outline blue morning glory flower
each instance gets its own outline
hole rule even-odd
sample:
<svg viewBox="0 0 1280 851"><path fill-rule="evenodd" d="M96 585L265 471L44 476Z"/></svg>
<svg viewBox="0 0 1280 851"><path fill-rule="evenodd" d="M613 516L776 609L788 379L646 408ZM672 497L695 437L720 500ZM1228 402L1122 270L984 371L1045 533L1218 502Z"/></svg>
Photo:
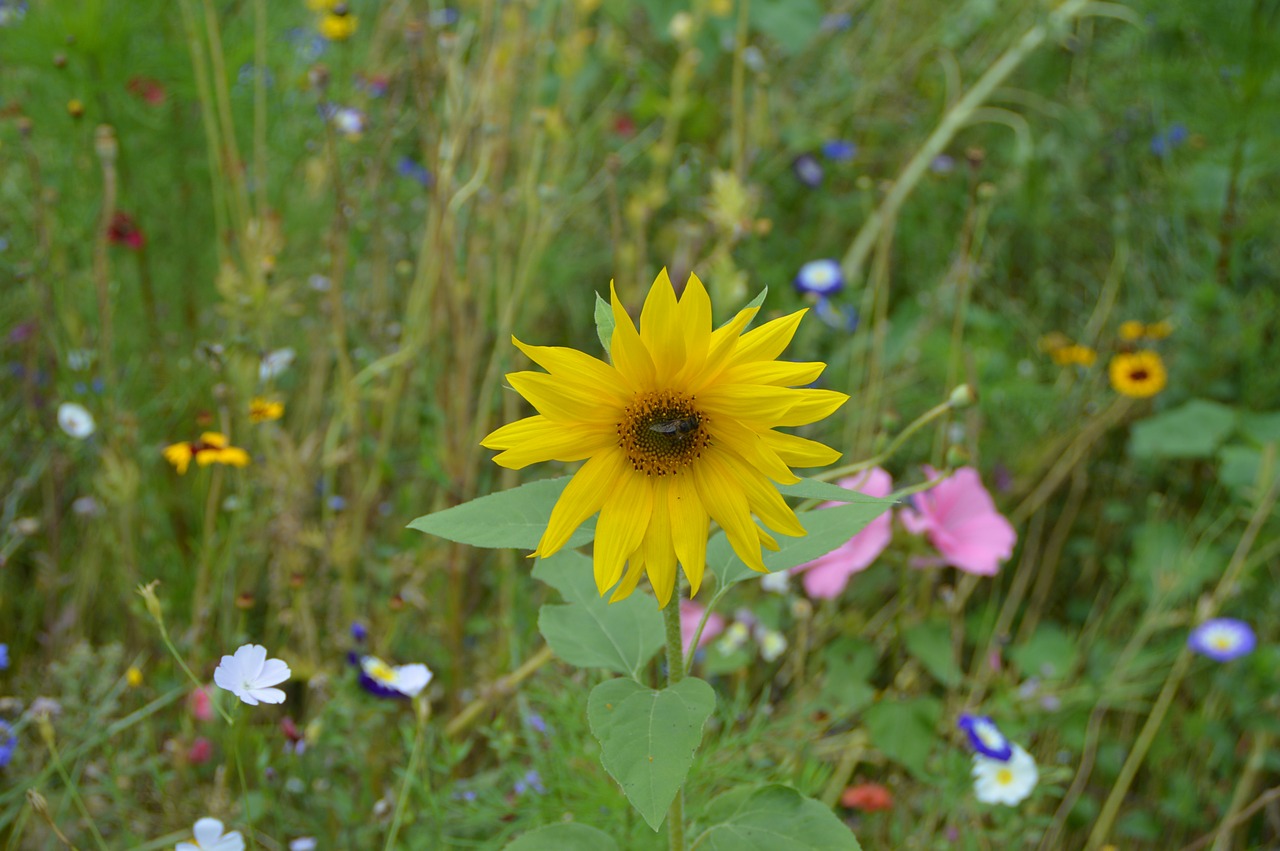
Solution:
<svg viewBox="0 0 1280 851"><path fill-rule="evenodd" d="M982 756L999 761L1008 761L1013 755L1013 745L999 730L990 717L962 713L957 723L958 728L965 732L974 750Z"/></svg>
<svg viewBox="0 0 1280 851"><path fill-rule="evenodd" d="M819 259L804 264L794 279L794 287L803 294L814 294L825 297L839 292L843 289L845 282L843 272L838 261L831 259Z"/></svg>
<svg viewBox="0 0 1280 851"><path fill-rule="evenodd" d="M368 634L366 627L358 621L352 623L350 628L352 637L355 641L360 643L364 642Z"/></svg>
<svg viewBox="0 0 1280 851"><path fill-rule="evenodd" d="M792 163L792 170L801 183L811 188L816 188L822 184L824 172L821 163L811 154L805 153L796 157Z"/></svg>
<svg viewBox="0 0 1280 851"><path fill-rule="evenodd" d="M825 157L830 160L840 162L852 160L856 154L857 150L857 145L850 141L836 139L838 140L829 140L822 145L822 152Z"/></svg>
<svg viewBox="0 0 1280 851"><path fill-rule="evenodd" d="M1232 618L1215 618L1204 622L1193 630L1188 637L1188 645L1193 651L1220 662L1230 661L1248 654L1256 648L1256 637L1251 627L1243 621Z"/></svg>
<svg viewBox="0 0 1280 851"><path fill-rule="evenodd" d="M517 781L514 787L514 791L516 795L521 795L528 791L532 791L538 794L546 794L546 789L542 783L539 772L534 768L527 772L522 780Z"/></svg>
<svg viewBox="0 0 1280 851"><path fill-rule="evenodd" d="M397 161L397 173L402 176L413 180L426 189L434 183L434 178L430 171L410 157L404 156Z"/></svg>
<svg viewBox="0 0 1280 851"><path fill-rule="evenodd" d="M0 670L7 670L10 665L9 650L7 644L0 644Z"/></svg>
<svg viewBox="0 0 1280 851"><path fill-rule="evenodd" d="M17 739L13 732L12 727L6 722L0 719L0 768L7 766L11 761L17 746Z"/></svg>

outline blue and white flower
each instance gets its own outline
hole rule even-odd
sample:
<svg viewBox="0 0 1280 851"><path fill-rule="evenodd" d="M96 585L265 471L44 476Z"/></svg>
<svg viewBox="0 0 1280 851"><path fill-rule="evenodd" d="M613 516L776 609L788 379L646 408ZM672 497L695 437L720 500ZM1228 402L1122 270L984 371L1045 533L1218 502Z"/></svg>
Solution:
<svg viewBox="0 0 1280 851"><path fill-rule="evenodd" d="M426 665L418 663L400 666L390 665L376 656L366 655L358 657L358 665L360 669L359 683L365 690L380 697L393 698L414 698L432 681L433 674Z"/></svg>
<svg viewBox="0 0 1280 851"><path fill-rule="evenodd" d="M1021 746L1013 745L1011 756L1006 760L998 760L975 754L972 772L975 795L981 803L1015 806L1028 797L1038 781L1038 770L1034 760Z"/></svg>
<svg viewBox="0 0 1280 851"><path fill-rule="evenodd" d="M1194 651L1220 662L1230 661L1250 653L1256 648L1256 637L1251 627L1243 621L1232 618L1214 618L1203 623L1190 632L1187 645Z"/></svg>
<svg viewBox="0 0 1280 851"><path fill-rule="evenodd" d="M843 272L839 263L833 259L821 259L805 263L795 277L794 286L801 293L826 297L841 291L845 284Z"/></svg>
<svg viewBox="0 0 1280 851"><path fill-rule="evenodd" d="M957 723L958 728L965 732L973 749L983 757L1002 762L1008 761L1012 756L1016 747L1001 732L990 717L962 713Z"/></svg>
<svg viewBox="0 0 1280 851"><path fill-rule="evenodd" d="M841 139L835 139L822 143L822 153L828 159L837 162L842 162L851 160L856 156L857 148L856 144L850 141Z"/></svg>

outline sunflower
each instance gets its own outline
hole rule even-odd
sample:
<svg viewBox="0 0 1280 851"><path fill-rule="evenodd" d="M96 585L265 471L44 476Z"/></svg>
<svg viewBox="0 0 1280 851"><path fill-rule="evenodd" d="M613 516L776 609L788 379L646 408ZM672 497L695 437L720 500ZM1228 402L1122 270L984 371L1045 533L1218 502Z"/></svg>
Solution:
<svg viewBox="0 0 1280 851"><path fill-rule="evenodd" d="M1163 390L1167 382L1167 373L1161 357L1157 352L1149 350L1140 350L1135 352L1117 354L1111 360L1109 369L1111 385L1119 394L1135 398L1149 398Z"/></svg>
<svg viewBox="0 0 1280 851"><path fill-rule="evenodd" d="M743 333L758 308L746 308L723 326L712 331L710 299L701 281L692 274L679 301L664 269L648 292L637 331L611 284L612 313L616 324L610 345L612 364L568 348L515 345L546 372L519 372L506 376L511 384L539 413L495 430L481 444L500 451L494 461L515 470L540 461L586 461L561 494L534 555L547 558L563 547L577 526L599 511L593 558L595 580L601 595L616 585L611 602L628 596L646 572L662 607L671 599L679 561L695 595L703 577L710 519L724 528L734 552L752 569L766 573L760 547L779 548L774 538L752 518L776 532L799 537L806 533L773 484L799 481L789 468L829 465L841 455L822 444L773 429L809 424L832 414L849 397L836 391L794 388L814 382L826 364L775 361L793 337L804 309Z"/></svg>

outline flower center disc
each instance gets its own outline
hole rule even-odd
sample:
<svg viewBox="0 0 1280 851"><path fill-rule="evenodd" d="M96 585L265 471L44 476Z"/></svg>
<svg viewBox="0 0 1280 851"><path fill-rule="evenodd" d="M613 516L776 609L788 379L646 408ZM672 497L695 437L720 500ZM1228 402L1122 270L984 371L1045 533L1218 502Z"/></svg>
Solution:
<svg viewBox="0 0 1280 851"><path fill-rule="evenodd" d="M655 391L637 396L625 410L617 429L620 447L635 470L654 476L673 474L690 465L710 443L707 430L708 418L694 407L692 396L668 391Z"/></svg>

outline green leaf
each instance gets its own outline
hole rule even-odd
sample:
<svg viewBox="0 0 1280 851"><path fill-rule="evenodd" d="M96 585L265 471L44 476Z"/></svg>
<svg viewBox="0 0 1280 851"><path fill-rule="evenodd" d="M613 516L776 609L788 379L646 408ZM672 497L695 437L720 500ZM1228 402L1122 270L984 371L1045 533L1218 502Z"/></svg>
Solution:
<svg viewBox="0 0 1280 851"><path fill-rule="evenodd" d="M1221 448L1218 454L1220 464L1218 472L1219 480L1227 487L1241 496L1248 496L1250 491L1257 484L1263 465L1262 451L1251 447L1235 445L1229 445Z"/></svg>
<svg viewBox="0 0 1280 851"><path fill-rule="evenodd" d="M750 4L749 15L754 29L773 39L786 54L796 54L802 51L819 32L824 12L822 7L814 0L756 0Z"/></svg>
<svg viewBox="0 0 1280 851"><path fill-rule="evenodd" d="M1038 627L1035 632L1025 643L1012 648L1008 652L1009 657L1018 667L1024 676L1053 680L1064 680L1075 667L1078 656L1077 640L1053 624L1043 624Z"/></svg>
<svg viewBox="0 0 1280 851"><path fill-rule="evenodd" d="M1214 557L1206 547L1194 547L1185 529L1173 523L1152 521L1143 524L1136 530L1133 553L1126 566L1132 579L1138 583L1148 602L1152 604L1175 605L1192 597L1222 569L1222 563Z"/></svg>
<svg viewBox="0 0 1280 851"><path fill-rule="evenodd" d="M765 551L763 561L771 572L786 570L825 555L845 543L873 520L894 505L894 501L859 495L857 500L845 504L799 513L799 520L809 534L800 538L778 537L779 552ZM707 567L724 587L757 574L737 557L723 532L719 532L708 542Z"/></svg>
<svg viewBox="0 0 1280 851"><path fill-rule="evenodd" d="M540 631L555 654L563 660L579 667L600 667L635 678L640 670L666 642L662 617L654 600L646 595L636 594L612 604L599 594L595 585L591 558L570 550L562 550L550 558L537 560L532 576L559 590L567 604L546 604L540 609L538 624Z"/></svg>
<svg viewBox="0 0 1280 851"><path fill-rule="evenodd" d="M652 829L659 828L676 793L683 784L702 736L703 727L715 707L715 694L711 687L700 679L689 677L661 691L652 690L628 679L613 679L596 686L588 698L588 718L592 732L600 743L602 764Z"/></svg>
<svg viewBox="0 0 1280 851"><path fill-rule="evenodd" d="M758 295L745 305L742 309L758 308L764 303L769 289L766 286Z"/></svg>
<svg viewBox="0 0 1280 851"><path fill-rule="evenodd" d="M1264 445L1268 443L1280 443L1280 412L1267 412L1265 413L1245 413L1241 415L1240 424L1240 429L1243 434L1260 445Z"/></svg>
<svg viewBox="0 0 1280 851"><path fill-rule="evenodd" d="M1211 401L1197 399L1144 420L1133 425L1129 448L1134 457L1147 458L1210 458L1219 446L1235 428L1238 415L1236 409Z"/></svg>
<svg viewBox="0 0 1280 851"><path fill-rule="evenodd" d="M598 337L607 356L611 353L611 339L615 326L615 321L613 316L611 304L596 293L596 299L594 311L594 316Z"/></svg>
<svg viewBox="0 0 1280 851"><path fill-rule="evenodd" d="M716 798L708 808L705 820L716 822L694 840L689 851L860 851L860 846L851 830L836 817L828 807L786 786L771 785L756 789L735 789Z"/></svg>
<svg viewBox="0 0 1280 851"><path fill-rule="evenodd" d="M504 851L618 851L619 846L609 835L595 828L576 823L562 823L546 826L527 832L506 846Z"/></svg>
<svg viewBox="0 0 1280 851"><path fill-rule="evenodd" d="M943 712L942 702L930 697L921 697L905 700L883 700L868 708L862 715L873 745L887 757L900 763L918 777L924 778L927 759L934 744L938 739L936 728Z"/></svg>
<svg viewBox="0 0 1280 851"><path fill-rule="evenodd" d="M477 547L535 549L547 526L553 506L572 476L566 476L532 482L507 490L494 493L454 507L419 517L409 523L407 527L453 541ZM565 546L570 549L583 545L594 538L594 519L590 519L575 531Z"/></svg>
<svg viewBox="0 0 1280 851"><path fill-rule="evenodd" d="M844 714L856 713L873 702L875 690L869 681L879 661L879 654L875 646L863 640L849 636L843 636L824 647L822 652L825 668L819 700L823 704Z"/></svg>
<svg viewBox="0 0 1280 851"><path fill-rule="evenodd" d="M887 500L870 496L841 487L835 484L814 479L802 478L800 482L788 485L780 485L776 488L785 496L807 499L816 499L835 502L877 504Z"/></svg>
<svg viewBox="0 0 1280 851"><path fill-rule="evenodd" d="M921 662L931 675L946 687L953 688L961 682L963 675L953 656L950 626L947 621L934 621L912 625L904 631L903 638L906 648L911 655Z"/></svg>

